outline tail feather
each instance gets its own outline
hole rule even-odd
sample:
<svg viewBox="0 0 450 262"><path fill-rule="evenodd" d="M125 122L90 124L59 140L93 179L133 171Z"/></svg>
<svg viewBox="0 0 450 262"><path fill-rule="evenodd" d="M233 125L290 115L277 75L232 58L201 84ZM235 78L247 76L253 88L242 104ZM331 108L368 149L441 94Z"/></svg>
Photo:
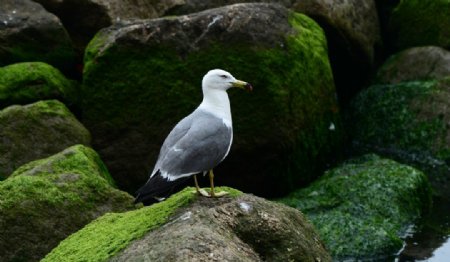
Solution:
<svg viewBox="0 0 450 262"><path fill-rule="evenodd" d="M176 191L179 186L184 184L190 177L184 177L171 181L167 180L166 178L162 177L159 169L147 182L144 186L137 190L136 195L135 203L141 202L145 205L149 205L163 200L169 196Z"/></svg>

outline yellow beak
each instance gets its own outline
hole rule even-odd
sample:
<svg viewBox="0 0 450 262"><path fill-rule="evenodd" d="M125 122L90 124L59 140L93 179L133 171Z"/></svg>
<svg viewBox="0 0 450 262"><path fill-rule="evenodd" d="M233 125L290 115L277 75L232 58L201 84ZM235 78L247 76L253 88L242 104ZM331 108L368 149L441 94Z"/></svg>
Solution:
<svg viewBox="0 0 450 262"><path fill-rule="evenodd" d="M253 88L252 88L251 84L248 83L240 80L236 80L236 81L232 83L232 87L235 87L247 90L248 91L252 91Z"/></svg>

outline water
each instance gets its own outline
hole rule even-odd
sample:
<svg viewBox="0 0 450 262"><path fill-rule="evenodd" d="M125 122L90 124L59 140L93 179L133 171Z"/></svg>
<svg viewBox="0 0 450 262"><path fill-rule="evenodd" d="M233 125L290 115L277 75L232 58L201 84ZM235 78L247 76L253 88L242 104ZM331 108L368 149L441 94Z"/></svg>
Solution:
<svg viewBox="0 0 450 262"><path fill-rule="evenodd" d="M441 262L450 262L450 197L437 196L433 198L433 206L429 214L420 221L415 229L415 233L405 239L406 243L406 246L395 260L400 262L407 261L418 261Z"/></svg>

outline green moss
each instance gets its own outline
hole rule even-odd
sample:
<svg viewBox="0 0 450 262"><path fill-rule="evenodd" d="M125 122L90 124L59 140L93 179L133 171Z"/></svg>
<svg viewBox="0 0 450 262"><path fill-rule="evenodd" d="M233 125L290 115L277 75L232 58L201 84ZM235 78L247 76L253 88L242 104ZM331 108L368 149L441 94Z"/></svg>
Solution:
<svg viewBox="0 0 450 262"><path fill-rule="evenodd" d="M196 197L194 188L188 187L164 201L151 206L124 213L110 213L101 217L61 242L58 247L46 256L42 261L106 261L111 257L129 245L131 241L142 237L149 231L163 225L180 208L192 202ZM239 191L231 188L218 187L216 191L227 191L234 197L243 193Z"/></svg>
<svg viewBox="0 0 450 262"><path fill-rule="evenodd" d="M47 64L40 62L28 62L24 63L18 63L0 68L0 108L13 104L25 104L35 102L39 100L50 99L59 99L70 103L74 103L76 99L76 83L65 78L59 70Z"/></svg>
<svg viewBox="0 0 450 262"><path fill-rule="evenodd" d="M427 82L410 82L393 85L375 85L360 93L353 103L354 112L354 117L357 121L354 125L356 129L354 129L356 139L362 143L378 145L393 145L403 148L409 148L419 150L426 150L430 148L431 144L439 131L442 124L439 120L428 122L417 118L416 112L412 111L410 107L413 99L419 99L431 94L436 88L436 81L429 81Z"/></svg>
<svg viewBox="0 0 450 262"><path fill-rule="evenodd" d="M119 130L132 128L150 138L145 142L156 148L177 121L196 108L201 100L200 78L211 68L222 68L233 73L236 77L249 82L256 88L250 96L230 89L235 136L232 152L227 160L227 166L241 165L241 159L246 159L250 166L259 168L250 171L258 175L268 191L279 194L293 188L296 184L311 180L318 172L318 168L341 141L341 133L333 79L328 59L326 41L323 31L313 20L301 14L290 13L289 22L293 29L289 34L280 36L279 44L268 46L264 43L230 41L226 43L222 41L209 39L207 43L197 50L179 51L169 43L141 45L113 42L109 39L111 32L102 30L86 48L83 88L83 113L86 124L94 134L102 136L105 132L120 135ZM123 188L133 190L131 177L116 178ZM156 158L158 151L154 150L145 159ZM330 132L329 127L332 122L337 128L335 132ZM261 157L256 157L256 152L267 152ZM136 178L136 185L142 182Z"/></svg>
<svg viewBox="0 0 450 262"><path fill-rule="evenodd" d="M431 202L431 192L426 178L423 173L411 167L399 164L391 160L382 159L374 155L367 155L362 158L350 161L339 167L326 172L324 176L305 189L298 190L280 201L304 212L317 228L326 245L335 259L356 258L363 258L392 255L402 248L401 236L406 232L407 227L413 223L422 213L428 209Z"/></svg>
<svg viewBox="0 0 450 262"><path fill-rule="evenodd" d="M24 165L18 168L10 177L29 175L43 177L50 180L64 182L60 180L60 175L71 174L76 174L84 177L78 180L83 183L86 183L85 179L95 181L99 178L91 174L96 174L104 179L100 184L106 182L105 186L114 186L114 182L105 166L96 152L91 148L81 145L75 145L65 150L59 154L54 155L45 159L37 160ZM75 185L72 180L69 186ZM39 166L39 170L35 168Z"/></svg>
<svg viewBox="0 0 450 262"><path fill-rule="evenodd" d="M66 148L75 144L80 144L89 145L91 139L89 131L80 123L64 104L56 100L46 100L23 106L15 105L6 108L0 111L0 137L4 138L0 143L0 175L7 177L16 169L22 165L33 160L44 158L57 153Z"/></svg>
<svg viewBox="0 0 450 262"><path fill-rule="evenodd" d="M0 254L0 261L38 261L62 240L94 219L108 211L124 211L132 208L132 197L125 193L111 187L112 181L97 154L91 149L81 145L76 145L48 158L31 162L19 168L8 178L0 183L0 228L2 228L2 241L0 241L0 249L5 251Z"/></svg>
<svg viewBox="0 0 450 262"><path fill-rule="evenodd" d="M23 38L26 33L22 31L23 36L18 36L23 40L19 41L14 41L13 38L5 40L13 40L10 42L6 41L2 46L3 48L0 59L0 66L10 65L11 64L20 62L39 61L49 64L64 72L68 72L74 69L76 54L69 36L68 35L63 28L55 28L54 25L48 27L44 30L35 33L34 37L29 37Z"/></svg>
<svg viewBox="0 0 450 262"><path fill-rule="evenodd" d="M352 104L352 113L351 128L354 138L360 146L370 148L388 148L394 155L401 152L411 154L418 153L431 155L437 158L445 156L449 149L448 142L446 138L449 131L446 122L446 105L438 102L446 90L444 78L443 82L435 80L426 81L406 82L394 85L375 85L360 93Z"/></svg>
<svg viewBox="0 0 450 262"><path fill-rule="evenodd" d="M404 49L408 47L431 45L440 46L448 49L450 46L450 20L448 15L450 7L450 0L444 0L424 1L418 0L402 0L398 6L394 9L390 23L394 45L398 49Z"/></svg>

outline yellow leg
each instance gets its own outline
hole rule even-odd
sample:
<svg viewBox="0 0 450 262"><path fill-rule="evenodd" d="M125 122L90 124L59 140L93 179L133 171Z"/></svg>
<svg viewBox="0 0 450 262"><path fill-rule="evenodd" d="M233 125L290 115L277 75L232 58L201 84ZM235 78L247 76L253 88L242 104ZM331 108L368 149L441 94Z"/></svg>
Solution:
<svg viewBox="0 0 450 262"><path fill-rule="evenodd" d="M209 172L210 185L211 189L210 194L211 197L215 197L214 188L214 174L212 168Z"/></svg>
<svg viewBox="0 0 450 262"><path fill-rule="evenodd" d="M210 185L211 189L209 197L221 197L228 194L228 192L225 192L223 191L215 193L214 186L214 174L212 168L209 172Z"/></svg>
<svg viewBox="0 0 450 262"><path fill-rule="evenodd" d="M194 180L196 189L196 193L200 195L207 196L208 198L209 194L203 189L202 189L199 187L196 175L194 175Z"/></svg>
<svg viewBox="0 0 450 262"><path fill-rule="evenodd" d="M201 192L200 191L200 190L197 179L196 175L194 175L194 180L197 193Z"/></svg>

